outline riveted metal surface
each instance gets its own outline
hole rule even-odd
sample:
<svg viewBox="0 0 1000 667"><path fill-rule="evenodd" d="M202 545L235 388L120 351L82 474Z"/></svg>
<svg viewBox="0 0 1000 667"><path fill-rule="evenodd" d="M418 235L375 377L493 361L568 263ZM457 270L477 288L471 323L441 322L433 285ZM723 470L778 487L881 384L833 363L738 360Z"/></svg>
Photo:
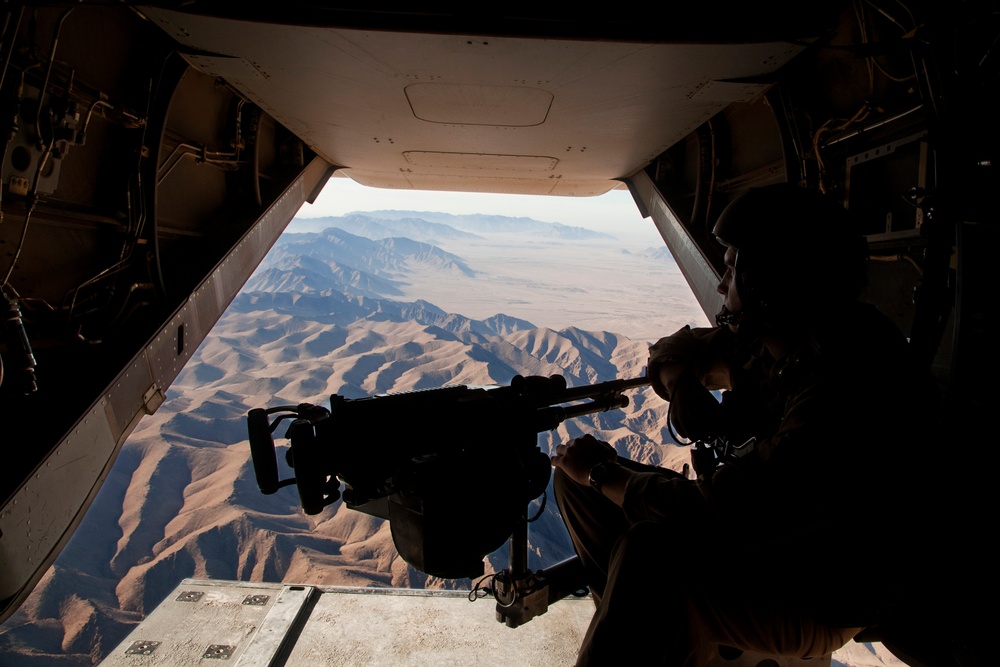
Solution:
<svg viewBox="0 0 1000 667"><path fill-rule="evenodd" d="M108 420L107 399L101 399L79 422L0 511L0 599L21 594L35 572L44 572L43 566L52 552L58 549L68 536L64 531L79 522L85 510L85 502L103 479L117 446L115 432Z"/></svg>

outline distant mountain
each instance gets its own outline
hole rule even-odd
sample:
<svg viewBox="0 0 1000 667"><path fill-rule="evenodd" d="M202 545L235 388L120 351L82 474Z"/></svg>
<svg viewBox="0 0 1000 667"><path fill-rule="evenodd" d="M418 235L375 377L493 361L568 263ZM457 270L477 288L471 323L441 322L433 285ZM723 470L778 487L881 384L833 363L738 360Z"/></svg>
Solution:
<svg viewBox="0 0 1000 667"><path fill-rule="evenodd" d="M316 232L284 234L168 391L168 400L133 432L84 524L32 596L0 632L0 654L4 665L62 664L87 665L105 654L184 577L401 587L468 588L471 582L437 580L413 569L398 557L384 521L335 505L317 517L304 516L293 488L265 497L257 489L247 443L246 414L251 408L304 402L325 403L333 393L349 398L435 388L450 384L508 384L515 375L563 375L572 386L640 374L646 346L611 333L537 328L532 322L501 313L479 320L448 312L426 301L399 301L400 288L415 271L464 279L477 275L462 259L431 244L395 235L373 240L333 226ZM558 442L584 431L601 433L633 458L664 462L663 401L649 401L638 392L629 410L585 416L539 436L539 446L548 453ZM558 562L572 554L564 528L551 502L530 530L532 567ZM433 437L435 421L449 416L431 414L413 427L415 438ZM407 221L407 226L438 234L469 234L435 223ZM488 559L495 570L506 566L506 546ZM378 441L378 424L373 424L373 443Z"/></svg>
<svg viewBox="0 0 1000 667"><path fill-rule="evenodd" d="M394 297L402 295L401 287L414 271L427 271L459 278L472 278L477 274L462 259L435 246L403 237L392 237L374 240L355 235L344 230L332 227L319 232L283 234L265 259L247 282L244 291L259 292L300 292L322 294L343 294L378 297Z"/></svg>
<svg viewBox="0 0 1000 667"><path fill-rule="evenodd" d="M399 235L433 243L451 239L490 234L516 234L563 240L613 240L614 236L579 227L550 222L539 221L531 218L478 214L459 215L446 213L390 210L381 210L361 213L356 212L340 217L325 217L313 219L296 218L292 225L297 229L308 229L312 231L327 227L336 227L373 239Z"/></svg>
<svg viewBox="0 0 1000 667"><path fill-rule="evenodd" d="M675 264L676 262L669 250L665 245L657 247L650 247L645 250L635 254L642 257L657 261Z"/></svg>
<svg viewBox="0 0 1000 667"><path fill-rule="evenodd" d="M306 255L326 263L352 267L379 276L393 276L414 265L426 265L436 269L470 277L476 275L460 258L433 245L397 236L374 240L368 239L331 226L319 233L286 233L281 236L261 266L265 268L282 265L290 257Z"/></svg>
<svg viewBox="0 0 1000 667"><path fill-rule="evenodd" d="M444 241L478 239L479 235L463 231L447 224L438 224L418 217L390 218L382 218L369 213L352 213L345 216L331 216L307 219L297 218L292 225L296 230L317 232L330 228L338 228L359 236L374 240L401 236L436 245Z"/></svg>
<svg viewBox="0 0 1000 667"><path fill-rule="evenodd" d="M327 262L305 255L290 255L277 262L275 266L260 268L251 276L243 290L258 292L302 292L322 294L339 293L358 295L376 295L397 296L402 294L399 288L399 281L370 274L351 267L345 267L333 262Z"/></svg>
<svg viewBox="0 0 1000 667"><path fill-rule="evenodd" d="M301 294L290 291L282 292L256 292L245 290L236 297L230 307L231 311L245 313L271 311L297 318L304 318L330 325L347 326L360 319L379 321L411 321L435 327L456 334L503 335L535 327L527 321L501 314L496 315L485 320L473 320L456 314L448 313L425 301L405 302L339 293L313 294Z"/></svg>
<svg viewBox="0 0 1000 667"><path fill-rule="evenodd" d="M350 398L463 384L508 384L514 375L564 375L572 386L635 374L646 354L645 345L605 332L535 330L530 323L499 315L480 322L445 312L426 302L405 303L348 295L245 291L237 298L169 390L168 400L131 435L98 499L56 565L0 635L0 653L4 666L45 664L87 665L110 650L185 577L399 587L468 588L472 582L439 580L416 571L398 558L385 522L336 504L316 517L303 515L294 488L264 497L257 488L246 439L246 413L251 408L304 402L323 403L334 393ZM650 462L666 461L662 426L666 405L639 395L629 409L584 417L538 438L546 453L557 442L585 430L600 434L629 454ZM561 521L550 502L530 533L532 568L557 562L572 554ZM412 426L415 438L433 438L435 421L449 416L431 413ZM506 546L489 558L495 570L506 566ZM379 423L372 424L372 447L378 444Z"/></svg>
<svg viewBox="0 0 1000 667"><path fill-rule="evenodd" d="M304 515L293 487L265 496L258 491L247 439L246 415L250 409L303 403L328 404L331 394L351 398L436 388L452 384L482 385L509 384L515 375L563 375L571 387L641 375L648 356L646 344L608 331L545 328L501 313L479 320L448 312L424 300L394 300L412 267L465 277L476 273L460 259L426 243L395 237L372 240L336 228L284 236L180 373L157 412L144 418L125 444L100 493L68 545L22 607L0 629L0 663L5 667L91 666L99 662L185 577L399 588L470 588L471 580L443 580L417 571L397 556L388 522L335 503L317 515ZM634 460L681 469L689 452L673 444L666 426L667 404L645 387L630 391L627 408L584 415L538 435L537 444L545 454L570 438L591 432ZM573 552L549 490L530 509L541 514L529 529L529 567L537 569L567 559ZM330 442L330 447L349 447L375 460L384 455L384 429L396 416L390 413L372 423L371 436L360 443ZM430 411L420 421L405 425L415 441L434 442L435 426L449 416ZM877 649L856 645L849 666L897 665ZM284 427L274 431L282 479L295 475L285 462ZM507 566L506 544L487 557L487 573ZM472 470L456 484L472 484L492 470ZM510 416L499 415L481 426L484 432ZM474 613L493 614L489 601Z"/></svg>

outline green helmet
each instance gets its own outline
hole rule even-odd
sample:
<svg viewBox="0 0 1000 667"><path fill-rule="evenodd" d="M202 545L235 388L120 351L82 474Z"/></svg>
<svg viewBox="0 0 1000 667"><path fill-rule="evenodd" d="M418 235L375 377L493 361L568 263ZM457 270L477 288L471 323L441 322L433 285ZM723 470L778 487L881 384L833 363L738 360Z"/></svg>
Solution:
<svg viewBox="0 0 1000 667"><path fill-rule="evenodd" d="M843 206L824 195L786 182L747 190L732 201L721 213L712 231L721 243L736 250L734 284L743 308L741 313L722 312L716 317L720 324L750 321L757 327L789 327L819 321L827 311L838 309L855 300L866 283L867 243L858 225Z"/></svg>

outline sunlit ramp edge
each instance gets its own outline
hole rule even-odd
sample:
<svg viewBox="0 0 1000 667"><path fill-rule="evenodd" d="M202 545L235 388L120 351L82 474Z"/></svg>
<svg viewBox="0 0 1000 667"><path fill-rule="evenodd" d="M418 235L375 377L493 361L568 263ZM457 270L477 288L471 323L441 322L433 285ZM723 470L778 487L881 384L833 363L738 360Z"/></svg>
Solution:
<svg viewBox="0 0 1000 667"><path fill-rule="evenodd" d="M468 591L323 586L192 579L183 580L100 664L105 667L141 665L175 667L216 659L241 667L336 665L340 667L380 667L458 665L479 665L485 667L567 667L574 663L595 608L590 597L569 597L551 605L545 613L514 629L496 621L493 597L470 600ZM739 656L722 652L709 664L713 667L829 667L830 656L807 660L766 656L749 651ZM622 648L623 659L628 659L627 639ZM655 595L649 601L655 611Z"/></svg>

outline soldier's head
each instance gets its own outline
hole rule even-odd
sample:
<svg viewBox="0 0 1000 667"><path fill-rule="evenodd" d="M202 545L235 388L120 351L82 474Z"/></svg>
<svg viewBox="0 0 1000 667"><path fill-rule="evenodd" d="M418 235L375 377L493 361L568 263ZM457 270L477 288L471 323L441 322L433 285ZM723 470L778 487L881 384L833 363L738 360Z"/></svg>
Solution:
<svg viewBox="0 0 1000 667"><path fill-rule="evenodd" d="M841 205L821 194L786 182L748 190L732 201L721 214L713 229L713 234L726 248L726 270L717 290L725 297L722 310L716 317L718 323L752 336L767 331L791 331L820 325L824 318L857 299L866 281L867 243L855 221Z"/></svg>

